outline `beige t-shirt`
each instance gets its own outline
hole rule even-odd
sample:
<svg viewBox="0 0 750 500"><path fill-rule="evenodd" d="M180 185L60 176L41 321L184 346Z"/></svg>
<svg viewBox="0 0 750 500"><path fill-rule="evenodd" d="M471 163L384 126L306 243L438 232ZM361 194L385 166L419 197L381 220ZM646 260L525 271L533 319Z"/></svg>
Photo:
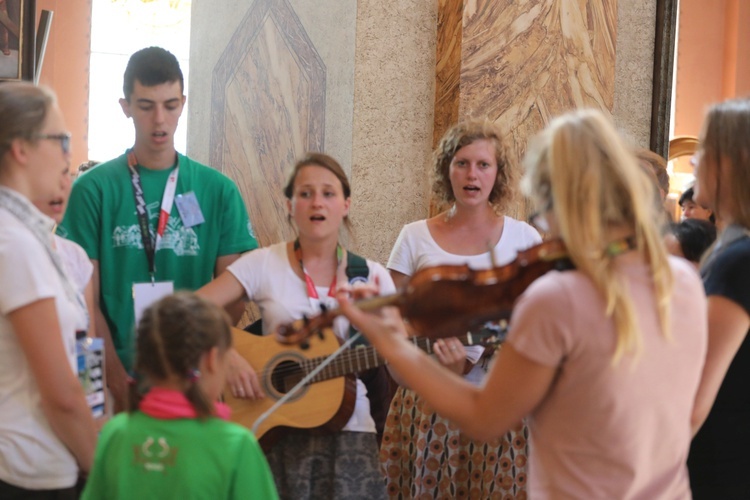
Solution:
<svg viewBox="0 0 750 500"><path fill-rule="evenodd" d="M534 282L515 306L508 340L519 353L538 363L559 368L559 372L548 393L529 418L530 438L529 498L691 498L686 462L691 437L690 419L706 353L707 331L706 301L699 275L685 260L669 258L674 277L670 339L665 338L659 325L649 269L633 251L619 257L616 265L630 290L643 340L643 352L637 360L625 356L616 367L612 365L616 335L613 321L604 317L604 302L589 279L578 271L551 272Z"/></svg>

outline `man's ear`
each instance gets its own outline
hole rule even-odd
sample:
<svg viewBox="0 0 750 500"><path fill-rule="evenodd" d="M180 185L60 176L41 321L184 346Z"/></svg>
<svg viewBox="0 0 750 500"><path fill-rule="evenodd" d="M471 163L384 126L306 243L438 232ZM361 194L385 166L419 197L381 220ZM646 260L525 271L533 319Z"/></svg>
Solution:
<svg viewBox="0 0 750 500"><path fill-rule="evenodd" d="M123 112L127 118L131 118L132 116L130 112L130 104L127 99L123 98L119 98L119 102L123 111Z"/></svg>

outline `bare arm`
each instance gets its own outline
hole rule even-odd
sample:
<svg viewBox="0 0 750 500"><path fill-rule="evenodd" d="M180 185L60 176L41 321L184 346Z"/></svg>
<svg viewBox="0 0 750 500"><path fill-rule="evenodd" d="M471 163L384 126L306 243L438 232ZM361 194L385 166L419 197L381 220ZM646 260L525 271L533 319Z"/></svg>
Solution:
<svg viewBox="0 0 750 500"><path fill-rule="evenodd" d="M554 378L557 369L533 362L519 353L509 344L502 348L483 387L475 387L456 374L451 372L423 353L406 339L406 329L396 308L385 308L379 313L365 313L352 306L345 294L339 294L339 302L347 317L365 334L381 355L385 357L403 380L440 414L453 421L470 437L485 440L500 436L535 408L547 392Z"/></svg>
<svg viewBox="0 0 750 500"><path fill-rule="evenodd" d="M237 324L245 311L244 290L241 295L232 302L225 303L223 306L227 312L229 314L233 324ZM238 253L218 257L215 266L214 273L214 277L218 277L225 273L226 268L239 258L241 255Z"/></svg>
<svg viewBox="0 0 750 500"><path fill-rule="evenodd" d="M105 350L105 369L108 386L114 400L114 412L117 413L125 410L127 405L128 392L127 373L115 349L112 339L110 329L102 312L100 306L100 281L99 264L98 260L91 260L94 268L91 281L94 311L92 318L97 335L104 340Z"/></svg>
<svg viewBox="0 0 750 500"><path fill-rule="evenodd" d="M242 302L246 298L246 294L242 285L238 280L231 272L225 271L219 275L210 282L196 291L196 294L209 301L223 308L235 303L238 301Z"/></svg>
<svg viewBox="0 0 750 500"><path fill-rule="evenodd" d="M53 431L72 453L82 470L87 473L92 466L96 442L96 428L81 385L71 368L63 343L54 298L40 300L11 312L8 317L33 374L41 395L42 409Z"/></svg>
<svg viewBox="0 0 750 500"><path fill-rule="evenodd" d="M750 317L740 305L724 297L711 295L708 299L708 347L706 361L696 396L691 423L693 435L699 430L708 415L728 369L750 326Z"/></svg>
<svg viewBox="0 0 750 500"><path fill-rule="evenodd" d="M241 398L256 399L264 397L257 374L249 364L234 348L228 352L227 375L227 382L234 396ZM217 305L226 308L228 304L242 303L244 308L245 291L242 285L232 273L225 271L212 281L196 291L196 294Z"/></svg>

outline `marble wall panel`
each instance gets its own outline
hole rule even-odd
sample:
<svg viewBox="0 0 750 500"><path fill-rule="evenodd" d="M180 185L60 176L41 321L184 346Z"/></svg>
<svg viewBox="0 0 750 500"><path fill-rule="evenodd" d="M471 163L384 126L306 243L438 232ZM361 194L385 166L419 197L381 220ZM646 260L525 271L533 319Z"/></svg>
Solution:
<svg viewBox="0 0 750 500"><path fill-rule="evenodd" d="M326 151L339 160L346 171L351 169L353 99L354 95L354 39L356 16L356 0L324 0L313 2L306 0L226 0L221 2L193 1L188 132L188 154L224 172L236 181L242 193L260 242L265 245L291 237L293 228L286 220L287 209L281 191L289 170L306 151Z"/></svg>
<svg viewBox="0 0 750 500"><path fill-rule="evenodd" d="M575 108L588 107L598 108L609 114L613 108L614 96L617 0L586 1L582 0L529 0L524 2L506 1L467 0L464 5L459 108L460 117L487 117L496 122L508 139L511 161L519 162L526 149L527 142L555 116Z"/></svg>
<svg viewBox="0 0 750 500"><path fill-rule="evenodd" d="M325 147L324 133L325 113L325 66L290 5L284 1L258 0L247 14L215 66L212 89L211 165L221 165L224 172L236 181L244 198L259 241L263 246L292 237L292 229L286 222L286 204L282 192L288 168L307 151L322 151Z"/></svg>
<svg viewBox="0 0 750 500"><path fill-rule="evenodd" d="M418 1L372 0L288 0L326 66L325 146L351 173L353 200L351 213L355 231L351 245L354 250L385 263L402 225L428 215L430 192L429 168L434 137L443 134L437 129L441 83L437 41L445 31L438 33L439 5L464 6L456 0ZM607 45L606 38L591 35L590 26L612 25L612 8L616 7L616 41L615 82L612 89L615 123L639 144L647 146L649 139L655 0L590 2L595 10L589 12L576 0L569 4L578 11L568 15L563 7L569 2L562 0L551 6L586 28L586 36L581 38L595 54ZM188 134L188 154L208 164L212 109L210 99L214 67L248 10L259 0L194 0L193 9ZM536 15L534 5L552 5L538 0L467 2L475 16L490 8L504 7L499 15L518 13L522 6L529 13L511 28L522 33L523 22ZM462 45L463 17L457 29L448 37ZM575 72L577 66L563 67L563 73ZM596 90L606 104L606 91ZM514 116L524 117L519 108ZM585 90L577 94L589 98Z"/></svg>

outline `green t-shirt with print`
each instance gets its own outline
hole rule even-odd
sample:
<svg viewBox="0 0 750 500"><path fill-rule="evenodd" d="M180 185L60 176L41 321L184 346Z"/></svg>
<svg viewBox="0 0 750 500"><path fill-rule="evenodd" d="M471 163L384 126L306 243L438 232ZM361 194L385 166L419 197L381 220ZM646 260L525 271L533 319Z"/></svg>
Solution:
<svg viewBox="0 0 750 500"><path fill-rule="evenodd" d="M84 173L74 184L65 217L57 233L81 245L92 260L98 260L100 277L100 307L109 326L117 353L127 370L131 370L134 353L134 321L133 284L150 282L149 268L136 213L136 204L126 154ZM184 226L175 202L172 208L165 232L155 253L155 281L173 281L175 290L196 290L213 279L217 257L253 250L257 245L242 197L235 184L220 172L194 161L183 155L178 155L179 167L176 196L194 193L205 221L191 227ZM171 169L156 171L138 166L153 242L163 194Z"/></svg>
<svg viewBox="0 0 750 500"><path fill-rule="evenodd" d="M256 438L244 427L216 418L201 420L188 418L164 420L151 417L139 412L122 413L113 418L104 428L98 442L93 469L88 478L81 500L100 499L163 499L167 498L216 500L221 499L278 499L272 474Z"/></svg>

